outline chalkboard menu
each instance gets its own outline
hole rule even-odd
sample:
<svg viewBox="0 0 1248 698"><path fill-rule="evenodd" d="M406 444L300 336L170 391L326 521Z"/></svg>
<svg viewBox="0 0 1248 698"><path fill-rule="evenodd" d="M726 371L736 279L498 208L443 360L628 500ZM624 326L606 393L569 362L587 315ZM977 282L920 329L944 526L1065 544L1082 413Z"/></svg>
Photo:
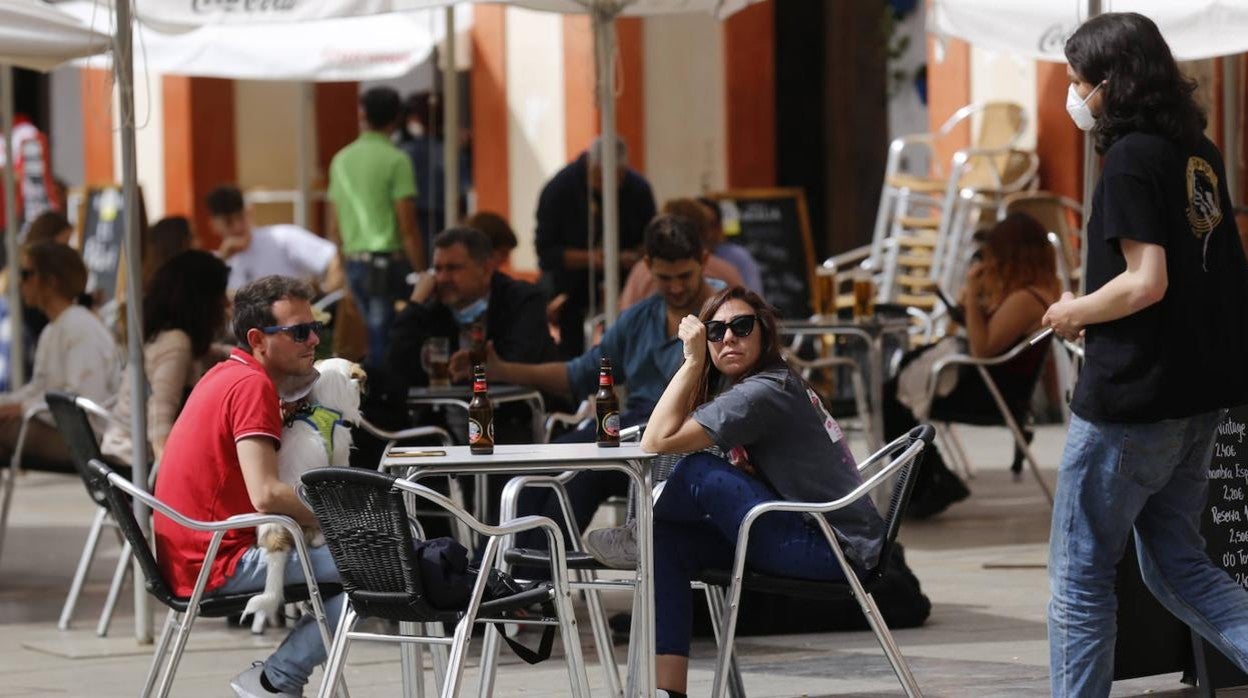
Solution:
<svg viewBox="0 0 1248 698"><path fill-rule="evenodd" d="M83 222L80 235L82 256L88 272L87 292L95 297L98 305L112 299L117 290L120 264L125 238L126 216L124 197L120 186L107 186L89 189L84 197L83 210L78 219ZM142 198L140 191L140 229L144 228Z"/></svg>
<svg viewBox="0 0 1248 698"><path fill-rule="evenodd" d="M776 308L783 318L805 318L810 315L813 304L812 293L814 286L814 254L804 193L798 188L733 190L711 195L719 204L726 241L741 245L749 251L759 265L763 280L765 299Z"/></svg>
<svg viewBox="0 0 1248 698"><path fill-rule="evenodd" d="M1248 405L1229 410L1217 426L1213 453L1208 472L1209 489L1207 506L1202 514L1202 533L1206 541L1206 549L1213 563L1223 569L1242 587L1248 588L1248 444L1245 439L1248 428ZM1197 644L1197 669L1200 673L1207 673L1210 687L1248 685L1248 677L1208 643L1200 639ZM1205 666L1203 672L1200 663L1203 658Z"/></svg>

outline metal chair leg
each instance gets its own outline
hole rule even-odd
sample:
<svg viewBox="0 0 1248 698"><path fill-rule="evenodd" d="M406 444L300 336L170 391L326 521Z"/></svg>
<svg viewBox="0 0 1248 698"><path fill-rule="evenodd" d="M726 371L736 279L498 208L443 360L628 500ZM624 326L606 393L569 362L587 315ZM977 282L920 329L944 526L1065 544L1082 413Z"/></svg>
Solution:
<svg viewBox="0 0 1248 698"><path fill-rule="evenodd" d="M15 481L17 473L13 466L4 469L2 475L0 475L0 555L2 555L4 538L7 532L7 523L10 509L12 494L16 483Z"/></svg>
<svg viewBox="0 0 1248 698"><path fill-rule="evenodd" d="M72 617L84 583L97 549L101 532L108 512L103 508L98 507L80 556L80 559L58 621L58 629L63 630L69 629Z"/></svg>
<svg viewBox="0 0 1248 698"><path fill-rule="evenodd" d="M713 632L715 636L718 647L722 646L722 633L721 628L723 619L724 603L724 593L721 587L708 584L703 585ZM745 698L746 695L741 674L735 653L735 647L730 655L729 681L728 690L730 698Z"/></svg>
<svg viewBox="0 0 1248 698"><path fill-rule="evenodd" d="M400 645L402 688L402 695L407 696L412 695L413 687L417 680L417 663L422 661L420 645L405 642ZM418 624L414 622L402 621L399 624L399 634L409 636L416 635L418 631Z"/></svg>
<svg viewBox="0 0 1248 698"><path fill-rule="evenodd" d="M900 683L909 698L921 698L922 694L910 668L882 617L873 597L868 593L863 592L855 594L872 630L886 655Z"/></svg>
<svg viewBox="0 0 1248 698"><path fill-rule="evenodd" d="M174 638L173 646L170 651L170 658L157 690L157 697L164 698L168 696L179 664L189 638L194 621L198 613L198 600L193 597L185 613L181 614L180 626Z"/></svg>
<svg viewBox="0 0 1248 698"><path fill-rule="evenodd" d="M318 692L318 698L328 698L334 691L334 687L339 683L345 661L350 634L353 630L357 617L354 611L350 609L350 603L344 603L343 615L340 621L328 655L321 686Z"/></svg>
<svg viewBox="0 0 1248 698"><path fill-rule="evenodd" d="M121 593L125 586L125 581L130 571L133 554L130 542L125 540L113 576L109 591L97 625L97 636L105 637L108 632L116 605Z"/></svg>
<svg viewBox="0 0 1248 698"><path fill-rule="evenodd" d="M609 622L599 592L591 589L585 589L582 593L586 605L599 662L602 666L608 694L616 698L623 698L623 688L615 658ZM578 581L584 582L591 581L591 575L584 571L578 571Z"/></svg>
<svg viewBox="0 0 1248 698"><path fill-rule="evenodd" d="M961 472L968 481L975 478L974 472L960 439L949 423L934 423L936 430L937 439L942 447L941 452L947 455L954 472Z"/></svg>
<svg viewBox="0 0 1248 698"><path fill-rule="evenodd" d="M178 614L170 608L167 615L163 631L154 651L152 660L140 697L145 698L151 695L161 669L168 645L173 633Z"/></svg>

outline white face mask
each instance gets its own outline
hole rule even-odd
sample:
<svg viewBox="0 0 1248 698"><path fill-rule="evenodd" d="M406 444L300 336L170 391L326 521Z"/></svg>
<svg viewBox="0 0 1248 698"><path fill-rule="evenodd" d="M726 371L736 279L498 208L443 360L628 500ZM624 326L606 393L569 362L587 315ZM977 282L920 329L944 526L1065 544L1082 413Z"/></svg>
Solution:
<svg viewBox="0 0 1248 698"><path fill-rule="evenodd" d="M1096 122L1096 118L1092 113L1087 103L1100 87L1099 83L1086 97L1081 99L1075 89L1075 85L1070 83L1066 103L1066 110L1078 128L1086 132L1093 128Z"/></svg>

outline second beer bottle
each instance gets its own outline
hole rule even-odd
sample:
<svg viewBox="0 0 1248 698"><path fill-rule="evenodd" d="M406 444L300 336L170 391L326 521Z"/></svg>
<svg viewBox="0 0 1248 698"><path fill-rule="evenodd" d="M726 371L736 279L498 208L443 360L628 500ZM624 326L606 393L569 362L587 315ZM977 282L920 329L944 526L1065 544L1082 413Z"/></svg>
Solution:
<svg viewBox="0 0 1248 698"><path fill-rule="evenodd" d="M597 427L596 442L599 447L618 447L620 440L620 417L618 400L613 389L613 377L611 363L609 358L605 357L601 359L598 391L595 396Z"/></svg>
<svg viewBox="0 0 1248 698"><path fill-rule="evenodd" d="M474 367L473 397L469 405L468 426L468 436L471 454L484 455L492 454L494 450L494 437L492 403L488 395L488 390L484 365L478 364Z"/></svg>

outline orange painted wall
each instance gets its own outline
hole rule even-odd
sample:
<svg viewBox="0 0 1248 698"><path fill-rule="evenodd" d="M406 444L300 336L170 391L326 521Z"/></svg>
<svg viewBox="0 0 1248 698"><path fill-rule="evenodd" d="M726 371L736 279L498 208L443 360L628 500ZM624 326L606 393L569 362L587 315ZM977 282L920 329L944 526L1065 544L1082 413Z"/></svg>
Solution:
<svg viewBox="0 0 1248 698"><path fill-rule="evenodd" d="M113 183L117 180L115 173L112 104L112 72L106 69L86 68L81 71L81 82L83 118L84 172L86 186Z"/></svg>
<svg viewBox="0 0 1248 698"><path fill-rule="evenodd" d="M600 130L600 119L595 90L594 49L590 19L583 15L570 15L563 18L565 124L565 146L569 161L586 149ZM617 41L616 76L616 107L617 131L628 147L630 168L645 173L645 127L643 22L637 18L622 18L615 21Z"/></svg>
<svg viewBox="0 0 1248 698"><path fill-rule="evenodd" d="M1071 120L1065 108L1065 100L1068 83L1065 64L1041 61L1036 64L1037 113L1036 118L1036 151L1040 161L1039 178L1041 188L1077 200L1082 200L1083 139L1081 133Z"/></svg>
<svg viewBox="0 0 1248 698"><path fill-rule="evenodd" d="M729 187L758 187L775 186L777 177L775 90L775 0L765 0L731 16L723 25L726 85L726 150L727 182Z"/></svg>
<svg viewBox="0 0 1248 698"><path fill-rule="evenodd" d="M165 197L166 215L184 215L191 219L198 242L207 248L215 248L219 241L210 229L209 218L203 199L211 189L223 183L234 182L236 175L236 155L233 80L166 76L163 78Z"/></svg>
<svg viewBox="0 0 1248 698"><path fill-rule="evenodd" d="M356 138L359 132L359 83L351 82L337 83L316 83L314 94L316 119L317 171L314 175L314 187L327 189L329 164L336 153ZM315 207L312 223L315 230L325 231L323 207Z"/></svg>
<svg viewBox="0 0 1248 698"><path fill-rule="evenodd" d="M473 174L478 209L495 212L505 218L510 219L507 91L505 67L505 38L506 10L503 6L473 5L474 21L471 33L472 58L473 66L470 77Z"/></svg>
<svg viewBox="0 0 1248 698"><path fill-rule="evenodd" d="M936 38L928 36L928 110L929 130L934 132L958 109L970 102L970 48L966 42L951 38L945 38L945 51L943 61L936 61ZM936 161L941 163L941 173L947 172L949 163L957 150L970 145L970 123L963 123L947 137L936 143Z"/></svg>

